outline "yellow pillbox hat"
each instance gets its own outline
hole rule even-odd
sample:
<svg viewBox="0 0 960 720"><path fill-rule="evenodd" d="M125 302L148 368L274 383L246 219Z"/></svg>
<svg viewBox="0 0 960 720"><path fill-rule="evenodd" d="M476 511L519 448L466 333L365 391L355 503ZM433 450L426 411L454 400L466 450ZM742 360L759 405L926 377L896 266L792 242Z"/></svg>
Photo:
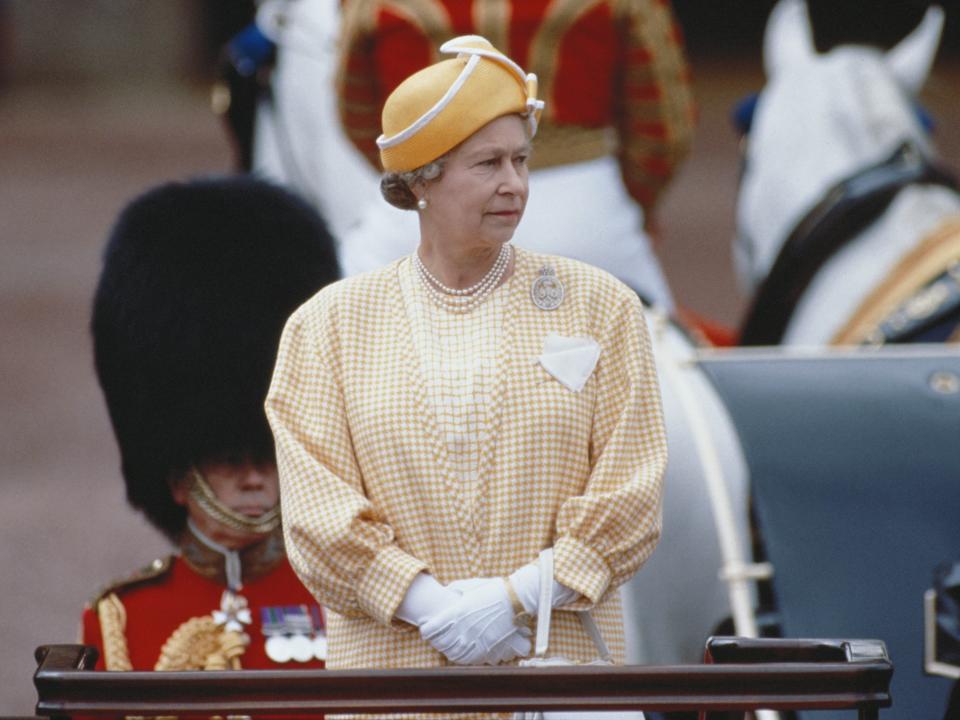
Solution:
<svg viewBox="0 0 960 720"><path fill-rule="evenodd" d="M452 39L439 48L442 53L457 53L457 58L442 61L416 72L401 83L386 100L382 113L383 134L376 140L385 171L404 172L418 168L436 159L462 142L491 121L503 115L517 113L526 116L533 136L543 108L543 102L537 99L537 78L533 73L526 74L517 64L494 48L490 42L480 36L470 35Z"/></svg>

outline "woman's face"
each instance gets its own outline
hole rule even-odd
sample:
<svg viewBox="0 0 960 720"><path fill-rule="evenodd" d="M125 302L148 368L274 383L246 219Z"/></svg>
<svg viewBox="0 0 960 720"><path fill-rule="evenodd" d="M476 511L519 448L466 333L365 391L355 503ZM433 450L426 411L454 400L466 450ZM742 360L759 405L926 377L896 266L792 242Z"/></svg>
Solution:
<svg viewBox="0 0 960 720"><path fill-rule="evenodd" d="M528 195L528 174L527 161L531 150L524 121L518 115L507 115L492 121L450 152L440 179L427 183L423 191L429 207L421 213L423 229L437 233L436 237L443 243L457 242L466 248L474 246L499 246L511 239L524 211Z"/></svg>

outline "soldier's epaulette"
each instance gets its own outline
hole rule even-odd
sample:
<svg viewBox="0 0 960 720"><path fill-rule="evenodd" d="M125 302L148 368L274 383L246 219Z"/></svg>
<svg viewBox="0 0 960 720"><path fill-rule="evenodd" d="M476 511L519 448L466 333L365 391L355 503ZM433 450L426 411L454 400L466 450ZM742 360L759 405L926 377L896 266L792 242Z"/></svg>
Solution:
<svg viewBox="0 0 960 720"><path fill-rule="evenodd" d="M171 554L163 558L158 558L147 565L128 575L113 581L101 588L91 602L91 607L95 608L102 598L112 593L119 594L141 585L155 582L164 578L168 575L172 568L175 555Z"/></svg>

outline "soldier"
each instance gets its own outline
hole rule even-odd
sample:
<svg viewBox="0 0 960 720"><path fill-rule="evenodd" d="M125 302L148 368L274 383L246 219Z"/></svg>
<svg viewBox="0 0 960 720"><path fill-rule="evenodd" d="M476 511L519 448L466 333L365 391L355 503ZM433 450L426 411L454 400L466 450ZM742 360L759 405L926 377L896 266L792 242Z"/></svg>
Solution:
<svg viewBox="0 0 960 720"><path fill-rule="evenodd" d="M339 274L333 243L320 216L301 200L273 185L247 178L219 178L167 184L136 198L121 214L107 243L92 315L95 364L120 451L128 501L176 545L176 553L105 589L83 613L82 641L101 650L99 670L179 670L323 666L326 645L322 612L290 568L283 545L273 442L263 408L281 330L289 313Z"/></svg>

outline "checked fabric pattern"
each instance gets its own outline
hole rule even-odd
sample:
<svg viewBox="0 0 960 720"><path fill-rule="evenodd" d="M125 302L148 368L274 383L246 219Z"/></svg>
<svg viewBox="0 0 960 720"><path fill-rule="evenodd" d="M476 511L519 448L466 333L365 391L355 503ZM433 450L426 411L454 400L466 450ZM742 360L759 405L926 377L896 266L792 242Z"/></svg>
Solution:
<svg viewBox="0 0 960 720"><path fill-rule="evenodd" d="M505 575L536 558L542 548L555 546L556 579L584 596L615 656L623 657L623 635L618 594L610 591L631 576L650 555L660 535L662 477L666 462L666 445L656 375L640 304L634 293L605 272L572 260L517 251L514 275L495 293L501 330L493 335L495 366L484 421L489 426L477 448L476 490L466 492L440 425L429 385L437 380L422 359L416 339L430 316L412 305L408 259L328 286L292 315L284 332L266 408L277 442L285 536L290 560L305 584L329 610L329 668L442 666L446 660L420 639L414 628L392 618L414 575L426 569L444 583L463 578ZM594 337L603 349L595 371L579 393L572 393L535 362L550 332ZM553 653L583 661L593 660L595 650L573 613L556 612L551 635ZM557 310L542 311L530 300L531 285L543 265L552 265L567 294Z"/></svg>
<svg viewBox="0 0 960 720"><path fill-rule="evenodd" d="M498 355L503 329L503 311L511 284L509 280L468 313L452 312L436 303L429 295L410 261L406 259L400 264L398 273L406 309L411 321L420 369L431 381L426 384L427 400L436 419L437 427L445 447L449 469L461 502L474 509L479 507L478 496L482 489L479 473L481 448L492 440L492 401L499 378L500 363Z"/></svg>

